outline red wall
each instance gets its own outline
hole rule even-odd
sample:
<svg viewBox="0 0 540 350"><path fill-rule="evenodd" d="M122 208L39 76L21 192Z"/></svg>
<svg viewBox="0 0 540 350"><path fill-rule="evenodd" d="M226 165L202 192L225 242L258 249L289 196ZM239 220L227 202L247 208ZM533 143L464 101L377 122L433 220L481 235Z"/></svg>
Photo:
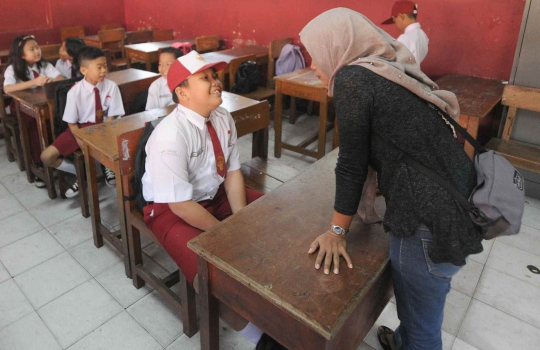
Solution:
<svg viewBox="0 0 540 350"><path fill-rule="evenodd" d="M338 6L347 7L361 12L378 24L389 17L394 0L293 0L253 0L249 1L241 0L189 1L167 0L155 1L123 0L125 5L125 21L130 31L140 28L173 28L177 38L216 34L223 38L227 47L240 46L251 44L267 45L271 40L286 37L292 37L298 42L298 34L305 24L321 12ZM477 76L504 79L509 78L524 8L525 0L419 0L419 21L430 39L429 53L421 67L429 76L438 76L451 72ZM400 34L395 25L383 26L392 35L396 37Z"/></svg>
<svg viewBox="0 0 540 350"><path fill-rule="evenodd" d="M53 44L60 43L60 28L74 26L84 26L88 35L97 33L101 24L110 23L124 23L124 0L0 0L0 49L8 49L14 37L21 34L34 34L39 44Z"/></svg>

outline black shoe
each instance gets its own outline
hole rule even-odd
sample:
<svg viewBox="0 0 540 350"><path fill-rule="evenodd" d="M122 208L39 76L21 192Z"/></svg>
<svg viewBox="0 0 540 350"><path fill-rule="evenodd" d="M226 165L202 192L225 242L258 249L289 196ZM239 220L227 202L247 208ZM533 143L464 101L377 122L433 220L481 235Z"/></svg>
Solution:
<svg viewBox="0 0 540 350"><path fill-rule="evenodd" d="M105 178L106 185L112 188L115 188L116 186L116 181L115 174L113 171L106 167L102 166L102 168Z"/></svg>
<svg viewBox="0 0 540 350"><path fill-rule="evenodd" d="M256 346L256 350L288 350L268 335L264 332Z"/></svg>
<svg viewBox="0 0 540 350"><path fill-rule="evenodd" d="M46 186L45 182L40 178L36 177L35 176L34 185L38 188L45 188Z"/></svg>
<svg viewBox="0 0 540 350"><path fill-rule="evenodd" d="M72 198L77 196L79 194L79 190L78 183L76 180L73 185L65 192L65 196L68 198Z"/></svg>

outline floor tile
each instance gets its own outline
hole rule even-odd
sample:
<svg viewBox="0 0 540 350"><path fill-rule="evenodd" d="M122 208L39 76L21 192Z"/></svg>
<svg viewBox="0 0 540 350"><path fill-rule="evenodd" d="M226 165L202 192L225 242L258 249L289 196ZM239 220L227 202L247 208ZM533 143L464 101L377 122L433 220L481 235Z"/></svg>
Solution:
<svg viewBox="0 0 540 350"><path fill-rule="evenodd" d="M44 227L27 211L23 211L15 215L7 217L0 221L0 248L10 244L18 240L44 229Z"/></svg>
<svg viewBox="0 0 540 350"><path fill-rule="evenodd" d="M526 205L529 205L538 208L540 208L540 199L538 199L530 197L525 197Z"/></svg>
<svg viewBox="0 0 540 350"><path fill-rule="evenodd" d="M108 228L112 229L120 224L119 217L118 205L116 199L112 198L104 203L100 203L100 212L102 223L104 223Z"/></svg>
<svg viewBox="0 0 540 350"><path fill-rule="evenodd" d="M220 320L219 335L219 344L221 350L252 350L256 346L244 338L237 332L231 329L227 324ZM182 335L167 348L167 350L200 350L200 333L196 333L193 337L189 338L184 334Z"/></svg>
<svg viewBox="0 0 540 350"><path fill-rule="evenodd" d="M535 228L524 225L522 225L519 234L512 236L508 236L500 237L495 240L512 246L534 254L540 256L540 230Z"/></svg>
<svg viewBox="0 0 540 350"><path fill-rule="evenodd" d="M0 261L0 283L1 283L11 278L11 276L7 270Z"/></svg>
<svg viewBox="0 0 540 350"><path fill-rule="evenodd" d="M1 198L10 193L9 190L7 190L0 182L0 198Z"/></svg>
<svg viewBox="0 0 540 350"><path fill-rule="evenodd" d="M37 314L36 312L33 312L0 331L0 349L12 350L61 350L62 348Z"/></svg>
<svg viewBox="0 0 540 350"><path fill-rule="evenodd" d="M88 280L92 277L69 253L65 252L15 277L15 281L36 310L44 305Z"/></svg>
<svg viewBox="0 0 540 350"><path fill-rule="evenodd" d="M7 194L0 198L0 220L3 220L5 218L11 217L18 213L24 211L25 209L15 198L12 194Z"/></svg>
<svg viewBox="0 0 540 350"><path fill-rule="evenodd" d="M7 161L7 157L5 154L5 149L2 151L0 151L0 156L2 161L0 163L0 179L10 175L15 174L20 172L19 168L18 170L17 162L9 162Z"/></svg>
<svg viewBox="0 0 540 350"><path fill-rule="evenodd" d="M365 343L361 343L361 345L355 350L373 350L375 349Z"/></svg>
<svg viewBox="0 0 540 350"><path fill-rule="evenodd" d="M529 205L525 205L522 221L522 224L525 225L536 228L536 229L540 229L540 208L534 207Z"/></svg>
<svg viewBox="0 0 540 350"><path fill-rule="evenodd" d="M58 197L56 199L52 200L49 198L47 190L42 188L38 188L33 185L14 193L13 195L23 206L27 208L31 208L41 204L48 203L49 205L53 205L63 200Z"/></svg>
<svg viewBox="0 0 540 350"><path fill-rule="evenodd" d="M91 279L44 306L37 312L63 348L67 348L124 310L95 280Z"/></svg>
<svg viewBox="0 0 540 350"><path fill-rule="evenodd" d="M483 248L483 252L479 253L480 254L475 254L468 256L468 259L471 260L475 261L483 265L486 264L486 260L487 261L493 245L495 241L495 239L491 240L483 240L482 243Z"/></svg>
<svg viewBox="0 0 540 350"><path fill-rule="evenodd" d="M484 265L481 264L469 258L467 262L462 268L452 279L452 288L456 290L469 296L472 296L480 278Z"/></svg>
<svg viewBox="0 0 540 350"><path fill-rule="evenodd" d="M159 343L162 347L167 347L183 333L183 327L180 312L173 306L161 297L161 296L156 290L149 294L127 309L131 316L149 332Z"/></svg>
<svg viewBox="0 0 540 350"><path fill-rule="evenodd" d="M137 290L133 285L133 280L127 277L126 276L123 262L119 262L112 267L107 269L102 273L96 276L95 278L107 291L110 294L121 304L123 308L127 308L153 290L153 288L147 285Z"/></svg>
<svg viewBox="0 0 540 350"><path fill-rule="evenodd" d="M34 183L28 183L26 172L17 172L19 173L12 174L4 177L0 179L0 183L11 193L14 193L21 190L31 187L35 187ZM42 190L46 192L43 188Z"/></svg>
<svg viewBox="0 0 540 350"><path fill-rule="evenodd" d="M158 350L163 349L152 337L149 333L136 322L125 310L101 326L69 348L69 350L96 350L107 349L124 350Z"/></svg>
<svg viewBox="0 0 540 350"><path fill-rule="evenodd" d="M470 307L466 315L459 333L458 338L475 347L482 350L536 349L540 343L540 329L494 308L480 301L473 299Z"/></svg>
<svg viewBox="0 0 540 350"><path fill-rule="evenodd" d="M49 228L48 231L62 244L65 249L69 250L89 239L93 238L92 224L90 218L85 218L81 215L76 215Z"/></svg>
<svg viewBox="0 0 540 350"><path fill-rule="evenodd" d="M49 228L60 222L77 215L81 215L80 204L76 200L56 198L53 206L50 202L40 204L34 207L28 209L30 212L44 227Z"/></svg>
<svg viewBox="0 0 540 350"><path fill-rule="evenodd" d="M123 257L108 241L104 240L104 245L100 248L95 247L93 239L89 239L69 251L69 252L92 276L96 276L121 261L123 261Z"/></svg>
<svg viewBox="0 0 540 350"><path fill-rule="evenodd" d="M489 267L509 275L538 287L540 287L540 275L531 273L527 267L527 265L532 265L540 268L540 256L535 255L497 241L496 241L493 246L490 256L486 264Z"/></svg>
<svg viewBox="0 0 540 350"><path fill-rule="evenodd" d="M465 342L458 338L457 337L452 348L452 350L481 350Z"/></svg>
<svg viewBox="0 0 540 350"><path fill-rule="evenodd" d="M490 268L486 267L478 286L474 298L540 328L540 288L527 283Z"/></svg>
<svg viewBox="0 0 540 350"><path fill-rule="evenodd" d="M447 296L444 311L444 316L442 329L452 335L456 336L458 332L470 302L471 301L471 297L452 289Z"/></svg>
<svg viewBox="0 0 540 350"><path fill-rule="evenodd" d="M30 303L12 278L0 284L0 330L25 316L33 312L34 310Z"/></svg>
<svg viewBox="0 0 540 350"><path fill-rule="evenodd" d="M30 269L60 254L66 250L62 247L45 229L17 241L0 249L0 260L13 277Z"/></svg>
<svg viewBox="0 0 540 350"><path fill-rule="evenodd" d="M170 272L174 272L174 271L178 270L178 267L174 261L162 247L158 244L154 243L146 247L143 251L155 261Z"/></svg>

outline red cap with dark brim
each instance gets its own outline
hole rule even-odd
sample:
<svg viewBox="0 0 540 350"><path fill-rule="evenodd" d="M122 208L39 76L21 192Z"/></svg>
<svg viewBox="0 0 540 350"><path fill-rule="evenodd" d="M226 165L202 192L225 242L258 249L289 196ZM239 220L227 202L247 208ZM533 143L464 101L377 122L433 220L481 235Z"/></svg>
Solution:
<svg viewBox="0 0 540 350"><path fill-rule="evenodd" d="M192 51L187 54L179 58L171 65L167 74L167 83L171 93L181 83L192 75L210 68L214 68L217 72L227 67L227 62L207 62L200 54L195 51Z"/></svg>
<svg viewBox="0 0 540 350"><path fill-rule="evenodd" d="M392 8L391 17L380 24L386 25L387 24L391 24L395 21L392 19L401 13L406 14L412 13L410 14L417 14L417 10L418 6L417 4L411 1L399 1L395 2Z"/></svg>

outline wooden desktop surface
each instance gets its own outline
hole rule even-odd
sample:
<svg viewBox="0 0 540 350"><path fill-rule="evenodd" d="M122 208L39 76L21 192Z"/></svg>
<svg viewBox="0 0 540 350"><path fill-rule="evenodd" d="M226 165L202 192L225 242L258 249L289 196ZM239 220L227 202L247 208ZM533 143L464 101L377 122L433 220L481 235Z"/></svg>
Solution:
<svg viewBox="0 0 540 350"><path fill-rule="evenodd" d="M137 44L125 45L125 49L135 50L141 52L148 53L157 52L161 48L169 47L173 44L179 42L188 42L193 45L195 44L195 38L194 37L190 38L184 38L165 41L157 42L141 43Z"/></svg>
<svg viewBox="0 0 540 350"><path fill-rule="evenodd" d="M255 55L257 58L257 64L262 65L268 63L268 47L258 46L247 46L243 47L235 48L225 50L205 53L201 54L207 61L212 62L225 61L223 62L229 63L233 59L244 56L251 55Z"/></svg>

